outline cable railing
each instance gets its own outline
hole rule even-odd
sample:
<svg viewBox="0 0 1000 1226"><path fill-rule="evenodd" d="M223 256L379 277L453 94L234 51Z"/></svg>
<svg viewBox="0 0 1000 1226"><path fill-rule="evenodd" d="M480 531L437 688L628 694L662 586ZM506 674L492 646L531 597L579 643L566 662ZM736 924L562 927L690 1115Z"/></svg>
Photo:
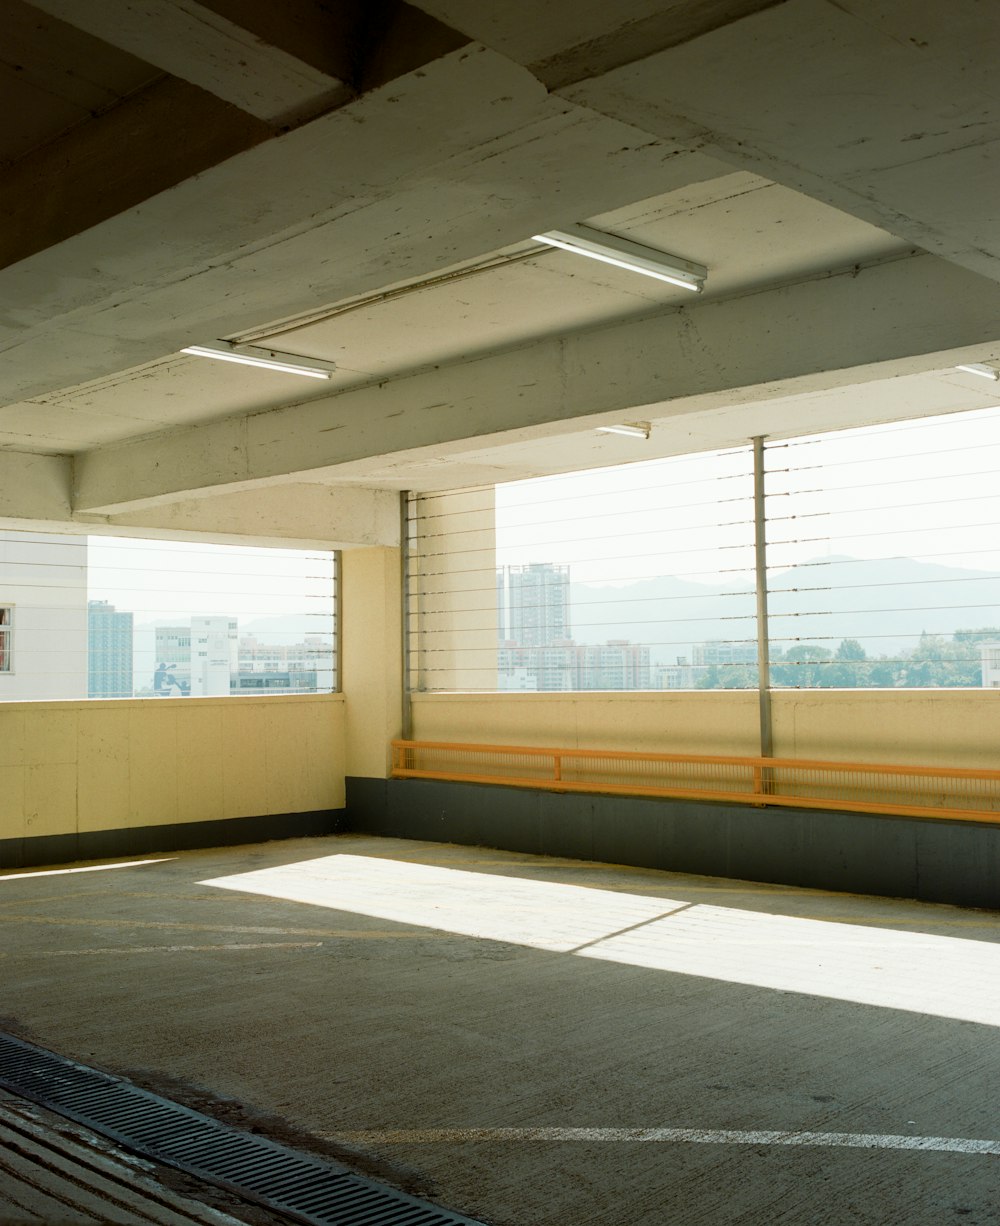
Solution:
<svg viewBox="0 0 1000 1226"><path fill-rule="evenodd" d="M604 749L577 749L405 740L392 741L392 778L491 784L565 792L582 792L858 812L876 815L1000 823L1000 771L776 758L692 755Z"/></svg>

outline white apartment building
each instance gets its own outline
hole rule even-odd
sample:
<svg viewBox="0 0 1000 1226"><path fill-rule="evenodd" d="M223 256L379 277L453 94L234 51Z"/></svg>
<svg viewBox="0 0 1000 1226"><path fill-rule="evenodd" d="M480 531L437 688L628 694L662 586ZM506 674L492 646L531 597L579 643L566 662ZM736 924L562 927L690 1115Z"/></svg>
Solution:
<svg viewBox="0 0 1000 1226"><path fill-rule="evenodd" d="M980 644L980 656L982 679L981 683L984 689L1000 688L1000 642L985 642Z"/></svg>
<svg viewBox="0 0 1000 1226"><path fill-rule="evenodd" d="M191 619L190 690L191 696L228 695L231 691L231 680L238 667L238 622L228 617L196 616Z"/></svg>
<svg viewBox="0 0 1000 1226"><path fill-rule="evenodd" d="M153 690L162 695L222 696L231 694L232 677L238 670L238 621L227 616L192 616L189 625L158 626L156 630L156 652L157 664Z"/></svg>
<svg viewBox="0 0 1000 1226"><path fill-rule="evenodd" d="M88 692L87 542L85 537L34 533L4 532L0 534L0 701L70 699L85 699Z"/></svg>

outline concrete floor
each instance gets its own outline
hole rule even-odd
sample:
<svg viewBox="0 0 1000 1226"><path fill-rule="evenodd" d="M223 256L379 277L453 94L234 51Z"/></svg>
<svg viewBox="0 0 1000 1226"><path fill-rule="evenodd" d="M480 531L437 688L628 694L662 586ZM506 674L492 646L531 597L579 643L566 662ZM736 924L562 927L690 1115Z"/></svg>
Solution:
<svg viewBox="0 0 1000 1226"><path fill-rule="evenodd" d="M66 1054L120 1072L230 1119L242 1119L329 1152L354 1154L363 1167L497 1226L713 1226L730 1225L1000 1223L1000 914L749 884L431 844L342 836L182 854L160 860L0 876L2 1026Z"/></svg>

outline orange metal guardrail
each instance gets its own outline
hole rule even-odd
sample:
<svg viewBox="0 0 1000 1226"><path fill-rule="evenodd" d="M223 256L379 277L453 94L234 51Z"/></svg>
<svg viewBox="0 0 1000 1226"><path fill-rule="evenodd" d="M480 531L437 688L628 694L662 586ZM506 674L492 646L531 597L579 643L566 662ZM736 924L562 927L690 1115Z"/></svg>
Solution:
<svg viewBox="0 0 1000 1226"><path fill-rule="evenodd" d="M1000 823L1000 771L730 756L706 756L610 750L586 750L399 740L392 742L392 777L498 784L568 792L573 791L855 811L864 813Z"/></svg>

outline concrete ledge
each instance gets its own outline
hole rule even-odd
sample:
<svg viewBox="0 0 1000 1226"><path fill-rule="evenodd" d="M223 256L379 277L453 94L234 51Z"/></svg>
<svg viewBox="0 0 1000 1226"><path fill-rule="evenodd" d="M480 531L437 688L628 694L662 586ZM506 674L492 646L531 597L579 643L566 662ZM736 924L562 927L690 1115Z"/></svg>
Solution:
<svg viewBox="0 0 1000 1226"><path fill-rule="evenodd" d="M996 825L848 813L549 792L489 785L348 777L347 782L347 824L351 832L461 844L731 878L989 908L1000 908L1000 829Z"/></svg>
<svg viewBox="0 0 1000 1226"><path fill-rule="evenodd" d="M248 817L30 837L18 839L0 839L0 871L35 866L172 851L254 843L286 838L312 837L343 832L346 828L344 809L313 811Z"/></svg>

